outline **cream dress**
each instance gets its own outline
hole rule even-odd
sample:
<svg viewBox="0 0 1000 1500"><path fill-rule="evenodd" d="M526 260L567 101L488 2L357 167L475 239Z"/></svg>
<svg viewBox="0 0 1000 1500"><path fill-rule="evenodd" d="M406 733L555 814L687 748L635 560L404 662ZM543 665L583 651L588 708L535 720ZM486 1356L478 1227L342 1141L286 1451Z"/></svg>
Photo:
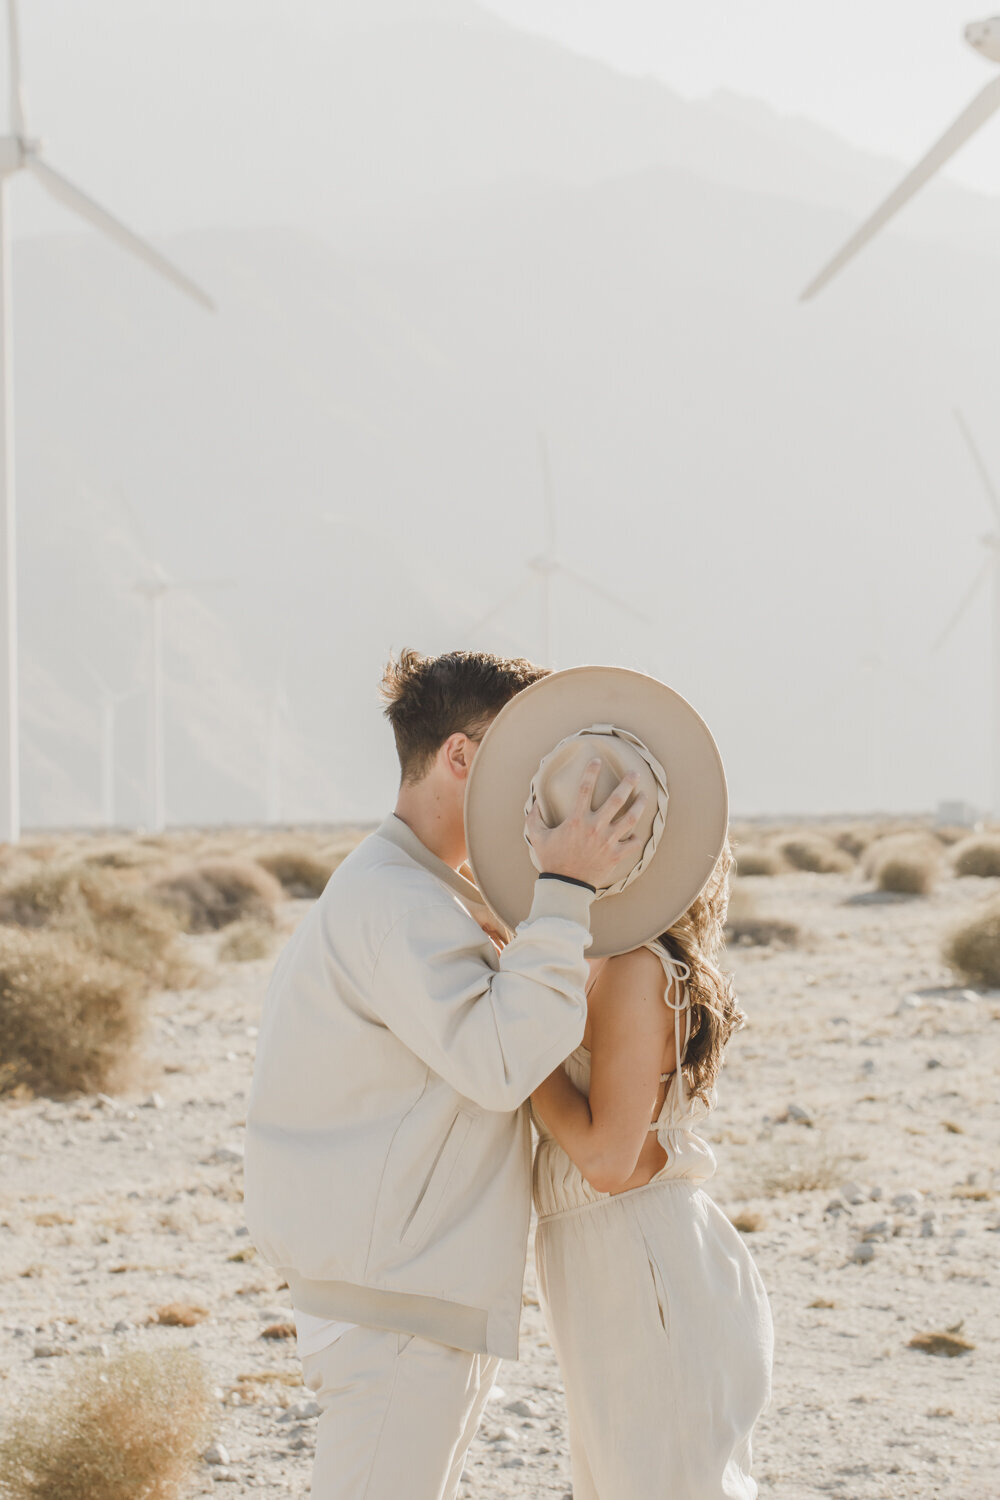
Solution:
<svg viewBox="0 0 1000 1500"><path fill-rule="evenodd" d="M566 1387L574 1500L753 1500L759 1491L751 1475L751 1433L769 1398L773 1336L769 1306L761 1279L741 1237L701 1186L716 1170L712 1149L692 1129L712 1106L688 1097L681 1071L660 1080L669 1083L662 1111L651 1126L667 1154L666 1164L648 1184L614 1196L594 1190L535 1115L540 1138L534 1162L534 1196L538 1219L536 1254L541 1302ZM690 1011L684 984L690 971L654 942L650 945L665 969L665 1001L673 1011L678 1058L690 1036ZM573 1084L588 1094L591 1056L582 1046L563 1064Z"/></svg>

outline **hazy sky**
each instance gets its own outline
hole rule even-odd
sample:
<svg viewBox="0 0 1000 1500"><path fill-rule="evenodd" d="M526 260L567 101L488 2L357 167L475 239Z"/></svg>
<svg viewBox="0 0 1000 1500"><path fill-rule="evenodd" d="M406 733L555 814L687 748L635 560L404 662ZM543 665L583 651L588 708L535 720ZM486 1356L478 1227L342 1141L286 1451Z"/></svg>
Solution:
<svg viewBox="0 0 1000 1500"><path fill-rule="evenodd" d="M909 160L917 158L991 77L993 69L963 41L964 24L992 13L972 0L840 0L835 4L804 3L798 0L603 0L483 0L496 13L636 73L654 74L686 96L703 96L723 87L767 101L782 111L803 114L833 128L862 146ZM1000 194L1000 114L954 159L950 174L981 191Z"/></svg>

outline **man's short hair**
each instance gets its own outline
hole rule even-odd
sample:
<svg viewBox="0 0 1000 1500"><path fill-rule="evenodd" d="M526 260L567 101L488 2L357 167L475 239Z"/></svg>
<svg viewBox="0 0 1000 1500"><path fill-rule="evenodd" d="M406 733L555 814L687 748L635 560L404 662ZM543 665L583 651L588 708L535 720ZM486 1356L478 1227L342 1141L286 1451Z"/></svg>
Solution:
<svg viewBox="0 0 1000 1500"><path fill-rule="evenodd" d="M550 672L522 658L508 659L485 653L456 651L428 658L406 648L386 664L381 687L385 715L393 729L403 782L419 782L429 771L440 746L455 732L461 732L479 741L491 721L513 696Z"/></svg>

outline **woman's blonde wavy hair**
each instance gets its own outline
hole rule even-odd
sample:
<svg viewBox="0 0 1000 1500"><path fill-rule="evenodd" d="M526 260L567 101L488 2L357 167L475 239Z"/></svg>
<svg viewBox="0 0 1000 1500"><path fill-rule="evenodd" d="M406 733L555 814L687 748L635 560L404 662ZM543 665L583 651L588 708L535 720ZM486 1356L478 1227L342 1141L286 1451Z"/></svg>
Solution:
<svg viewBox="0 0 1000 1500"><path fill-rule="evenodd" d="M724 1052L731 1035L745 1024L745 1018L734 993L732 977L719 966L730 893L730 876L734 859L727 839L708 883L686 912L658 940L674 958L684 963L691 969L687 985L691 1006L691 1031L684 1062L684 1075L692 1095L707 1100L722 1065Z"/></svg>

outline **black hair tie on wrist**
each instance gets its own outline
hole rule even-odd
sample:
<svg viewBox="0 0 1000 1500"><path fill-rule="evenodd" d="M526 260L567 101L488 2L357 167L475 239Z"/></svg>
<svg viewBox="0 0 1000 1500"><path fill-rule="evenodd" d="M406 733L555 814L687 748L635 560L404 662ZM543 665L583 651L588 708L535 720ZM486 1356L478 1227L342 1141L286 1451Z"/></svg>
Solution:
<svg viewBox="0 0 1000 1500"><path fill-rule="evenodd" d="M538 877L540 879L558 880L576 886L581 887L589 891L596 896L597 888L588 882L572 877L554 872L541 872Z"/></svg>

